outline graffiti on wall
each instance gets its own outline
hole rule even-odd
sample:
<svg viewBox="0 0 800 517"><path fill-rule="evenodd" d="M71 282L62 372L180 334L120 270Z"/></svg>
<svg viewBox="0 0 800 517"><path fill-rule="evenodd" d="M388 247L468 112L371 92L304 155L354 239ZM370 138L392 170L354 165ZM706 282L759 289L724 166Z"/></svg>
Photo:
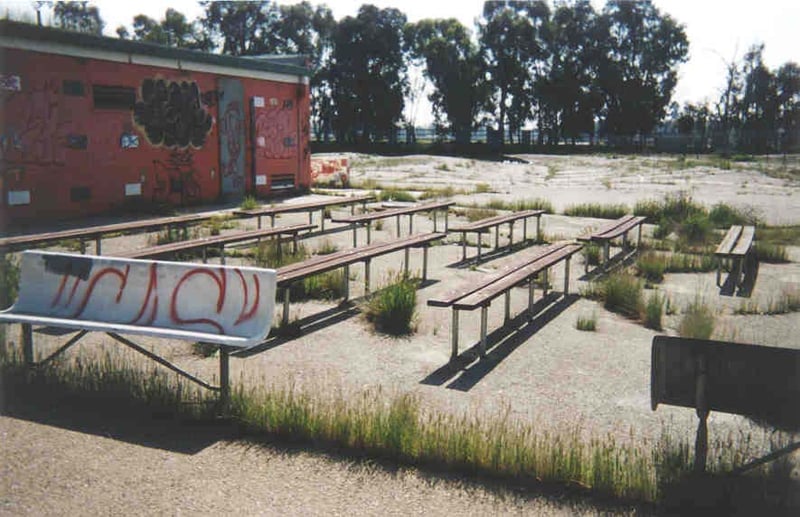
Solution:
<svg viewBox="0 0 800 517"><path fill-rule="evenodd" d="M201 102L200 90L196 82L182 81L180 82L149 78L143 80L141 87L141 100L136 102L134 109L134 121L142 128L151 145L185 149L189 147L202 148L213 123L213 118Z"/></svg>
<svg viewBox="0 0 800 517"><path fill-rule="evenodd" d="M257 110L255 122L256 152L261 157L269 159L282 159L293 158L297 156L297 146L294 120L295 112L290 109L283 109L271 103L269 107Z"/></svg>
<svg viewBox="0 0 800 517"><path fill-rule="evenodd" d="M42 165L64 165L66 156L66 149L82 142L77 142L69 136L76 136L73 132L73 123L66 109L56 81L46 81L23 92L16 92L4 96L2 135L0 133L0 161L14 163L26 163Z"/></svg>
<svg viewBox="0 0 800 517"><path fill-rule="evenodd" d="M221 172L224 182L231 181L230 190L237 190L243 186L244 178L241 172L243 165L243 145L242 136L244 132L244 120L241 103L234 101L226 104L225 110L220 121L221 141L224 147L220 155L221 165Z"/></svg>
<svg viewBox="0 0 800 517"><path fill-rule="evenodd" d="M172 150L166 160L153 160L154 186L152 192L152 201L157 202L172 202L177 200L180 204L188 204L201 199L201 188L196 178L197 171L194 166L193 154L188 150Z"/></svg>

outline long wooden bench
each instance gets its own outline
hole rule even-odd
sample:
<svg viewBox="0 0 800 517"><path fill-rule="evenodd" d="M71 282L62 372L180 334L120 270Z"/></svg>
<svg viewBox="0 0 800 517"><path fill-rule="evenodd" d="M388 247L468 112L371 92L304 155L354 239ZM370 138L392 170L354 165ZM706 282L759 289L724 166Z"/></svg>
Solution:
<svg viewBox="0 0 800 517"><path fill-rule="evenodd" d="M342 217L333 217L331 221L342 223L350 224L353 231L353 247L357 247L357 228L360 226L366 226L367 244L371 244L371 226L373 221L391 217L397 217L397 237L400 238L400 219L402 215L409 215L409 235L413 233L413 218L414 214L422 212L433 212L434 233L438 232L437 221L437 214L439 210L444 210L445 214L445 227L444 232L448 231L449 218L448 220L449 207L455 204L455 201L437 201L415 204L408 206L374 212Z"/></svg>
<svg viewBox="0 0 800 517"><path fill-rule="evenodd" d="M723 240L718 246L715 252L715 256L717 263L716 281L717 286L721 286L721 273L724 262L731 262L729 271L735 275L734 280L737 287L741 287L746 271L745 266L752 257L753 249L753 245L755 238L755 226L745 226L735 225L730 227Z"/></svg>
<svg viewBox="0 0 800 517"><path fill-rule="evenodd" d="M199 223L209 220L216 214L190 214L133 221L44 233L23 235L0 238L0 254L27 249L69 239L80 239L80 253L85 253L85 240L95 240L95 255L102 255L101 241L103 236L112 233L127 233L157 230L167 227L182 227L185 231L186 225Z"/></svg>
<svg viewBox="0 0 800 517"><path fill-rule="evenodd" d="M291 285L308 277L323 273L340 268L344 268L344 300L349 299L349 266L362 261L365 265L365 292L370 293L370 265L372 259L390 253L401 250L405 251L404 271L408 274L410 257L409 252L410 248L423 248L423 255L422 278L424 282L427 278L428 247L434 242L445 238L446 233L428 233L409 237L388 242L382 242L325 255L316 256L302 262L291 264L277 269L277 286L284 289L283 312L283 322L288 324Z"/></svg>
<svg viewBox="0 0 800 517"><path fill-rule="evenodd" d="M262 229L262 216L269 216L271 220L271 226L275 227L275 219L278 214L301 212L308 212L309 224L313 224L313 213L318 210L320 211L320 230L325 231L325 210L337 206L351 206L351 214L354 214L356 204L361 204L365 210L367 202L373 200L375 196L367 195L361 195L359 196L334 196L328 199L297 203L283 203L278 205L266 206L250 210L235 210L233 213L238 217L258 217L258 228Z"/></svg>
<svg viewBox="0 0 800 517"><path fill-rule="evenodd" d="M272 321L276 288L275 270L215 265L201 265L25 250L21 255L18 299L12 307L0 313L0 323L22 323L23 353L26 364L33 366L45 364L71 347L90 331L104 332L116 340L201 386L220 391L223 403L229 395L228 357L229 349L245 349L260 343L268 336ZM215 344L220 347L220 386L214 387L119 334L128 334ZM33 325L72 329L80 331L44 360L35 363L33 333Z"/></svg>
<svg viewBox="0 0 800 517"><path fill-rule="evenodd" d="M205 264L207 260L206 250L214 245L220 248L221 264L225 264L225 245L270 237L278 237L278 253L281 251L281 236L291 236L294 250L296 253L298 233L316 228L314 224L297 224L299 225L281 226L272 228L248 231L164 244L115 254L117 257L142 259L147 258L163 258L180 252L202 250L202 260Z"/></svg>
<svg viewBox="0 0 800 517"><path fill-rule="evenodd" d="M504 322L510 321L510 292L512 288L527 283L529 291L528 302L528 309L532 318L532 308L534 300L534 281L539 274L543 273L544 296L547 294L548 278L549 269L563 260L565 263L564 294L569 293L569 266L571 257L582 249L582 245L568 242L563 242L548 246L520 260L516 260L484 278L439 297L429 299L426 304L433 307L450 307L452 311L451 332L451 361L458 357L459 319L459 311L471 311L481 307L480 354L484 358L486 351L486 344L488 309L494 299L504 294L505 302Z"/></svg>
<svg viewBox="0 0 800 517"><path fill-rule="evenodd" d="M466 260L467 256L466 243L466 237L467 233L477 233L477 260L481 261L482 247L481 237L483 233L489 231L490 227L495 229L495 249L499 249L499 236L500 226L504 224L509 224L509 248L513 246L514 238L513 230L515 222L522 219L523 225L522 239L524 242L527 238L527 226L528 218L532 217L536 217L536 238L538 242L541 238L540 216L544 213L544 210L526 210L483 219L478 221L450 228L449 231L461 233L462 251L462 260Z"/></svg>
<svg viewBox="0 0 800 517"><path fill-rule="evenodd" d="M622 245L623 251L627 249L628 245L628 233L633 229L638 227L638 234L636 250L640 249L642 237L642 226L647 217L640 216L626 215L624 216L601 227L601 228L586 235L578 237L579 241L596 243L600 243L603 248L603 258L600 267L605 269L610 259L610 245L611 241L622 236ZM588 262L584 265L588 271Z"/></svg>

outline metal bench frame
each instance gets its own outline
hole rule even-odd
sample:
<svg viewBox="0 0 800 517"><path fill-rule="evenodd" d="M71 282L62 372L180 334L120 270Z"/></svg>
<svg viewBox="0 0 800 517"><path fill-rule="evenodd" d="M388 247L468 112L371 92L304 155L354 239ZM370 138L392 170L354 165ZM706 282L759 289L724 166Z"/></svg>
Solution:
<svg viewBox="0 0 800 517"><path fill-rule="evenodd" d="M233 212L237 217L246 218L257 216L258 220L258 229L262 229L262 216L269 216L271 221L271 227L275 227L275 219L278 214L300 212L308 212L309 224L313 224L313 214L316 210L320 210L320 230L325 231L325 210L337 206L345 206L349 205L351 208L351 214L355 214L355 204L362 204L362 209L366 209L367 202L373 200L375 196L367 195L349 197L341 196L337 196L331 199L322 200L299 203L288 203L271 206L266 206L251 210L237 210Z"/></svg>
<svg viewBox="0 0 800 517"><path fill-rule="evenodd" d="M488 309L495 298L504 295L504 325L510 321L510 292L513 287L528 284L528 303L529 319L533 319L534 284L540 273L543 275L543 296L547 296L549 269L563 260L565 264L564 291L565 296L569 293L569 268L571 256L582 250L582 245L566 242L549 246L533 255L506 265L499 271L487 276L479 282L449 293L441 297L428 300L426 305L436 307L450 307L452 311L451 332L451 362L458 358L459 320L459 310L471 311L477 308L481 308L480 343L480 357L484 359L486 352Z"/></svg>
<svg viewBox="0 0 800 517"><path fill-rule="evenodd" d="M578 237L577 241L588 242L601 243L603 248L603 256L602 261L599 267L606 270L610 261L610 244L611 240L622 237L622 244L623 252L627 250L629 245L628 240L628 233L633 229L638 227L638 233L637 242L634 252L638 252L641 248L642 236L642 226L647 218L642 216L626 215L618 219L609 223L588 235ZM588 272L588 260L585 264L585 271Z"/></svg>
<svg viewBox="0 0 800 517"><path fill-rule="evenodd" d="M373 221L395 216L397 221L396 236L399 239L401 234L400 221L402 215L409 215L409 235L413 234L413 217L416 213L423 212L433 212L434 233L438 232L437 215L438 211L443 209L445 213L445 225L444 232L447 233L449 224L449 207L456 203L453 201L436 201L434 202L419 204L376 212L354 215L347 217L333 217L332 222L346 223L351 225L353 233L353 248L357 247L357 230L360 225L366 227L366 241L368 245L371 244L371 226Z"/></svg>
<svg viewBox="0 0 800 517"><path fill-rule="evenodd" d="M452 228L448 231L461 233L462 255L462 261L466 261L467 257L467 247L466 234L473 232L477 233L477 261L481 261L482 251L482 234L491 228L495 228L495 249L499 249L499 238L500 226L507 223L509 226L509 248L513 247L514 241L514 224L517 220L522 219L523 223L522 243L527 239L527 225L529 217L536 217L536 240L541 242L541 230L540 219L545 210L527 210L488 218L464 225Z"/></svg>
<svg viewBox="0 0 800 517"><path fill-rule="evenodd" d="M745 274L744 264L753 252L753 246L755 239L755 226L747 226L733 225L729 229L722 241L718 246L714 254L717 263L716 280L717 287L721 287L721 274L724 263L729 262L728 272L735 273L735 280L736 287L741 287L743 283Z"/></svg>

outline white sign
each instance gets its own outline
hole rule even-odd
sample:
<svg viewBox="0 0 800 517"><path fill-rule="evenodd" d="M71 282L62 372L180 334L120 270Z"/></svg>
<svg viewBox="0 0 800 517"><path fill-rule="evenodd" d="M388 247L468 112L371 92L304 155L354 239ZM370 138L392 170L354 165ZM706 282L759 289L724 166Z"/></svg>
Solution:
<svg viewBox="0 0 800 517"><path fill-rule="evenodd" d="M8 191L8 206L21 205L25 205L30 204L30 191Z"/></svg>
<svg viewBox="0 0 800 517"><path fill-rule="evenodd" d="M267 185L267 175L256 175L256 182L255 182L257 186L262 186Z"/></svg>
<svg viewBox="0 0 800 517"><path fill-rule="evenodd" d="M253 106L256 108L262 108L265 106L265 102L263 97L255 96L257 97L253 97Z"/></svg>
<svg viewBox="0 0 800 517"><path fill-rule="evenodd" d="M140 196L142 193L142 188L141 183L129 183L125 185L125 196Z"/></svg>

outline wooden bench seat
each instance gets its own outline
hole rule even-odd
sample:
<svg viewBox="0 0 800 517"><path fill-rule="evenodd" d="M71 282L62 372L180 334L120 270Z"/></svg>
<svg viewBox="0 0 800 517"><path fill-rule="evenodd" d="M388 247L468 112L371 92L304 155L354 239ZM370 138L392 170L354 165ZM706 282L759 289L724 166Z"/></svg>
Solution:
<svg viewBox="0 0 800 517"><path fill-rule="evenodd" d="M308 212L309 220L309 224L313 224L313 212L319 210L320 212L320 227L321 231L325 231L325 210L335 206L345 206L349 205L351 208L351 213L354 213L356 203L366 207L367 202L373 200L375 196L367 195L361 195L359 196L332 196L328 199L297 203L284 203L276 205L264 206L255 209L247 210L235 210L233 213L238 217L258 217L258 228L262 229L262 216L269 216L271 220L271 226L275 227L275 219L276 215L284 213Z"/></svg>
<svg viewBox="0 0 800 517"><path fill-rule="evenodd" d="M35 251L24 251L21 256L18 298L12 307L0 313L0 323L22 323L23 356L28 366L45 364L71 347L90 331L104 332L117 341L137 351L188 379L210 389L219 390L224 400L228 393L228 348L245 349L261 343L268 335L273 318L276 287L276 272L268 269L193 264ZM119 334L119 333L214 344L220 347L220 387L212 386ZM34 355L33 325L73 329L79 332L48 357L36 363Z"/></svg>
<svg viewBox="0 0 800 517"><path fill-rule="evenodd" d="M95 240L95 255L102 255L102 236L113 233L126 233L150 231L173 226L181 227L185 229L187 225L204 222L212 218L216 214L188 214L176 216L156 218L65 230L45 233L22 235L0 238L0 254L21 250L69 239L80 239L80 253L85 253L85 240Z"/></svg>
<svg viewBox="0 0 800 517"><path fill-rule="evenodd" d="M408 237L388 242L383 242L314 257L301 262L287 265L277 269L277 287L284 289L283 323L288 323L291 285L306 278L340 268L344 268L344 300L349 299L349 266L355 263L364 262L365 266L365 292L370 293L370 264L372 259L384 255L401 250L405 251L404 269L407 275L409 271L409 249L423 247L423 257L422 278L424 282L427 278L428 247L434 242L445 238L446 233L428 233Z"/></svg>
<svg viewBox="0 0 800 517"><path fill-rule="evenodd" d="M291 236L295 252L297 248L297 237L300 232L309 231L317 226L312 224L295 225L248 231L171 243L114 254L116 256L126 258L157 258L172 255L176 253L185 251L202 250L203 254L202 261L206 263L206 251L209 247L218 246L221 254L221 261L224 265L225 260L224 245L229 244L268 237L279 237L285 235ZM277 244L280 252L280 237Z"/></svg>
<svg viewBox="0 0 800 517"><path fill-rule="evenodd" d="M390 217L397 217L397 237L400 238L400 219L402 215L409 215L409 235L413 233L413 215L420 212L433 212L434 234L438 231L437 222L437 212L444 209L445 215L445 232L448 231L448 208L456 203L453 201L433 201L433 202L414 204L412 205L355 215L338 217L331 217L333 222L345 223L351 225L353 232L353 247L357 247L357 228L360 226L366 226L367 244L371 244L371 226L373 221Z"/></svg>
<svg viewBox="0 0 800 517"><path fill-rule="evenodd" d="M730 262L729 271L735 275L734 280L736 286L740 288L747 272L745 268L747 262L752 258L753 246L755 238L755 226L747 226L733 225L729 229L722 241L714 252L717 263L717 269L716 280L717 286L721 286L721 274L723 263Z"/></svg>
<svg viewBox="0 0 800 517"><path fill-rule="evenodd" d="M530 255L507 264L495 273L487 275L482 279L441 296L429 299L427 305L435 307L450 307L452 311L451 334L451 361L458 357L459 310L470 311L481 307L481 325L480 348L481 357L485 356L487 328L488 309L492 301L501 295L505 297L505 322L510 321L510 290L516 286L527 283L529 288L528 311L532 310L534 295L534 281L539 274L543 272L544 294L547 295L548 275L549 268L562 261L565 262L564 294L568 294L569 286L569 265L571 257L582 249L582 245L568 242L563 242L548 246Z"/></svg>
<svg viewBox="0 0 800 517"><path fill-rule="evenodd" d="M466 233L477 233L478 242L477 245L477 260L480 261L482 252L482 233L486 232L491 228L495 228L495 249L499 248L499 234L500 226L504 224L509 224L509 248L513 246L513 235L514 223L522 218L523 224L523 232L522 241L527 240L527 226L528 218L532 217L536 217L536 237L537 241L541 240L541 235L540 218L545 210L525 210L496 216L465 224L453 227L449 231L461 233L462 251L462 260L466 261Z"/></svg>
<svg viewBox="0 0 800 517"><path fill-rule="evenodd" d="M603 247L603 257L600 267L604 268L608 265L610 258L610 242L614 239L622 237L622 247L624 252L628 246L628 232L637 227L638 227L638 236L636 250L640 249L642 237L642 226L647 217L630 215L626 215L603 226L599 229L588 234L578 237L578 241L587 242L600 243ZM585 266L588 271L588 261Z"/></svg>

